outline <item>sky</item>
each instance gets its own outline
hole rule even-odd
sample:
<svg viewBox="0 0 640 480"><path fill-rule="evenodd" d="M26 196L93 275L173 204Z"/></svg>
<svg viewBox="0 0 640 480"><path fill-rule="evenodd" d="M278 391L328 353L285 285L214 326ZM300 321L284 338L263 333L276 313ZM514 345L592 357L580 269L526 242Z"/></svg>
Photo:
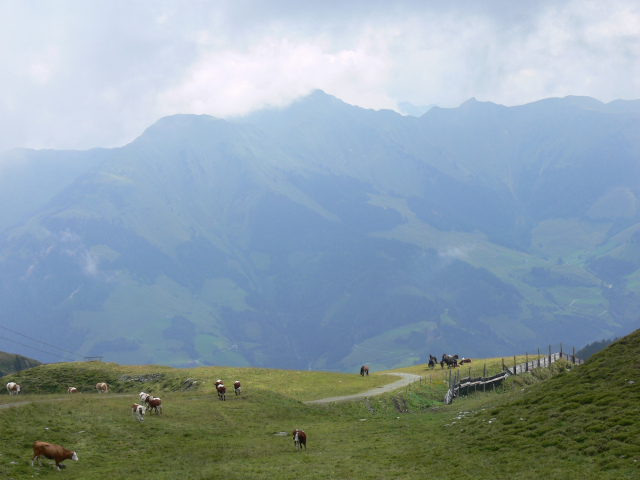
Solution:
<svg viewBox="0 0 640 480"><path fill-rule="evenodd" d="M471 97L508 106L521 105L545 98L584 94L604 102L640 98L640 2L633 0L480 1L476 0L418 1L275 1L96 0L62 1L0 0L0 152L14 147L66 149L112 148L128 144L161 117L178 113L206 114L225 119L263 108L283 107L316 89L363 108L398 110L399 102L455 108Z"/></svg>

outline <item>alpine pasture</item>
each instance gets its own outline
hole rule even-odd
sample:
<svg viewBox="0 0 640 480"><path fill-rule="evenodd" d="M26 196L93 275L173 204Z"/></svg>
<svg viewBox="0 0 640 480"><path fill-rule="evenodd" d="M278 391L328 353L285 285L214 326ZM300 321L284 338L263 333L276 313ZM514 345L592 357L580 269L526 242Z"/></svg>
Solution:
<svg viewBox="0 0 640 480"><path fill-rule="evenodd" d="M94 362L44 365L3 377L3 382L15 381L22 386L21 396L0 395L0 426L3 432L0 465L2 477L41 478L54 475L80 479L145 478L163 479L256 478L455 478L564 479L640 478L640 421L640 331L608 346L579 368L561 361L549 368L509 378L496 392L478 393L455 400L451 406L442 405L450 371L419 365L396 370L422 375L421 381L393 392L356 401L315 405L304 401L360 393L398 380L375 370L367 377L353 374L223 367L179 369L153 365L123 366ZM37 439L77 451L79 462L68 462L60 474L51 467L52 460L31 468L32 444ZM131 405L138 402L140 390L162 398L163 415L146 415L142 423L132 418ZM218 378L230 385L237 380L242 381L242 393L218 402L215 383ZM488 373L501 369L501 359L475 360L464 367L462 374L480 374L486 362ZM307 451L295 450L291 433L295 428L306 431ZM97 394L95 384L104 381L109 385L109 394ZM64 394L71 383L81 391L77 396Z"/></svg>

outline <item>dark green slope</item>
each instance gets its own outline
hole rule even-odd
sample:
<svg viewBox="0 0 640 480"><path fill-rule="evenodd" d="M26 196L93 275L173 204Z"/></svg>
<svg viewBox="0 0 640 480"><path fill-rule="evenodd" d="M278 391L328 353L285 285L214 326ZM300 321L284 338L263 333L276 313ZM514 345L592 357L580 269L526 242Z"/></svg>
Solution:
<svg viewBox="0 0 640 480"><path fill-rule="evenodd" d="M594 355L582 366L554 376L548 380L527 388L525 393L515 400L510 400L488 412L493 424L491 433L487 432L486 424L465 425L467 432L482 450L493 452L502 450L517 451L534 441L550 455L594 457L600 467L615 466L619 468L620 459L632 471L637 471L637 461L640 454L640 432L637 416L640 399L640 329L618 340Z"/></svg>

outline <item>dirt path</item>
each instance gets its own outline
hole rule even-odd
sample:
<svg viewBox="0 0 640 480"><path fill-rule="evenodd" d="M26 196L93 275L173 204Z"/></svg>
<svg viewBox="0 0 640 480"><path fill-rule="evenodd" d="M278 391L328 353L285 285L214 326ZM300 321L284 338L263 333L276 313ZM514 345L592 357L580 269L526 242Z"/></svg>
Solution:
<svg viewBox="0 0 640 480"><path fill-rule="evenodd" d="M307 404L323 404L335 402L356 400L381 394L401 388L420 379L419 375L404 373L388 373L385 375L392 375L402 377L401 379L390 384L375 388L375 389L357 394L313 400L304 402Z"/></svg>

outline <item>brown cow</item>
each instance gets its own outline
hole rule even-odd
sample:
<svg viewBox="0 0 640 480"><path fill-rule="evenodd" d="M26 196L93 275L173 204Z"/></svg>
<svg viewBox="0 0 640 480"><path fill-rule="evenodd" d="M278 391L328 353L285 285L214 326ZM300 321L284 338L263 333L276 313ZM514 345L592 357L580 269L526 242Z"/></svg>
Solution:
<svg viewBox="0 0 640 480"><path fill-rule="evenodd" d="M102 382L96 384L96 388L99 394L100 393L108 393L108 387L106 383Z"/></svg>
<svg viewBox="0 0 640 480"><path fill-rule="evenodd" d="M239 381L235 381L234 384L234 390L236 395L240 395L241 391L241 384Z"/></svg>
<svg viewBox="0 0 640 480"><path fill-rule="evenodd" d="M162 402L160 398L156 397L148 397L146 401L148 408L151 412L155 410L157 415L158 413L162 414Z"/></svg>
<svg viewBox="0 0 640 480"><path fill-rule="evenodd" d="M145 406L134 403L132 406L132 416L140 422L144 420L145 410L146 412Z"/></svg>
<svg viewBox="0 0 640 480"><path fill-rule="evenodd" d="M219 384L217 387L217 390L219 398L221 401L225 401L226 399L226 388L223 384Z"/></svg>
<svg viewBox="0 0 640 480"><path fill-rule="evenodd" d="M40 441L35 441L33 445L33 450L34 454L31 461L31 466L35 465L33 460L37 459L39 466L42 466L40 460L40 456L55 460L58 471L60 471L60 463L66 459L70 459L74 461L78 461L78 457L75 451L70 451L61 446Z"/></svg>
<svg viewBox="0 0 640 480"><path fill-rule="evenodd" d="M74 387L68 387L68 393L70 394L79 393L78 390Z"/></svg>
<svg viewBox="0 0 640 480"><path fill-rule="evenodd" d="M306 435L304 431L297 429L296 428L293 432L294 448L296 448L296 450L299 446L301 451L302 449L303 444L306 451Z"/></svg>
<svg viewBox="0 0 640 480"><path fill-rule="evenodd" d="M361 376L365 376L365 373L368 377L369 373L369 367L365 365L364 364L361 368L360 372Z"/></svg>

